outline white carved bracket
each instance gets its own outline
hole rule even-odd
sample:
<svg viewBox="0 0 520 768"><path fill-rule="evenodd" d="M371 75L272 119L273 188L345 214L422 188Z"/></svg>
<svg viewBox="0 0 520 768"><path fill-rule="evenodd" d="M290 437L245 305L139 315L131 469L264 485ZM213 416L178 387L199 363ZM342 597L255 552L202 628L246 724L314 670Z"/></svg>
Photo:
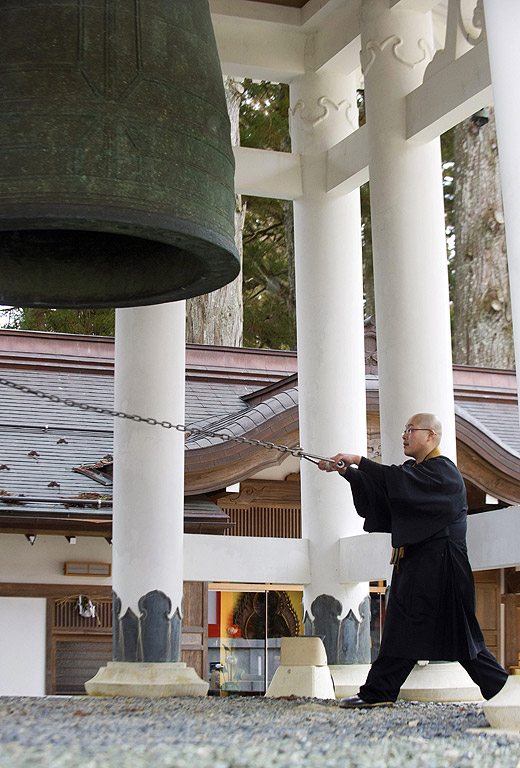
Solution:
<svg viewBox="0 0 520 768"><path fill-rule="evenodd" d="M442 49L437 51L425 73L425 80L431 77L446 67L467 52L471 46L475 46L485 39L485 28L484 21L483 0L477 0L473 13L472 23L475 28L481 30L479 35L475 37L466 27L462 9L462 0L449 0L447 16L445 41Z"/></svg>
<svg viewBox="0 0 520 768"><path fill-rule="evenodd" d="M403 56L401 52L401 48L404 44L403 39L399 36L393 34L380 43L374 40L368 41L365 47L360 54L361 67L363 75L366 75L372 66L378 54L383 53L386 49L391 48L391 54L399 62L412 69L426 60L431 59L433 53L429 44L425 39L421 38L417 41L417 46L422 52L422 57L414 61Z"/></svg>
<svg viewBox="0 0 520 768"><path fill-rule="evenodd" d="M322 110L320 114L316 116L312 114L312 110L308 108L304 100L300 99L291 110L291 117L298 115L301 121L310 125L314 128L327 120L331 113L331 109L338 112L342 109L348 122L354 130L358 127L349 117L349 113L352 109L352 104L346 100L342 100L336 103L327 96L322 96L317 99L317 106Z"/></svg>

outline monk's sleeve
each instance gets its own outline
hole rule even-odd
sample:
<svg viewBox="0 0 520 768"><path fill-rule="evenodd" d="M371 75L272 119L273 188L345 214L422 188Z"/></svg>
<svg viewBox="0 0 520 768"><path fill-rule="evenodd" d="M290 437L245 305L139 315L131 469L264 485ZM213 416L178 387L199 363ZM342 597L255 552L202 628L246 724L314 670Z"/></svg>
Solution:
<svg viewBox="0 0 520 768"><path fill-rule="evenodd" d="M382 484L386 491L391 511L392 542L394 547L417 543L432 537L442 531L466 509L465 489L462 478L457 468L447 457L440 456L418 463L408 462L403 465L379 465L364 459L360 464L360 471Z"/></svg>
<svg viewBox="0 0 520 768"><path fill-rule="evenodd" d="M390 507L386 491L384 486L359 469L349 467L343 477L350 483L354 503L357 513L365 519L363 527L366 532L391 532L391 524Z"/></svg>

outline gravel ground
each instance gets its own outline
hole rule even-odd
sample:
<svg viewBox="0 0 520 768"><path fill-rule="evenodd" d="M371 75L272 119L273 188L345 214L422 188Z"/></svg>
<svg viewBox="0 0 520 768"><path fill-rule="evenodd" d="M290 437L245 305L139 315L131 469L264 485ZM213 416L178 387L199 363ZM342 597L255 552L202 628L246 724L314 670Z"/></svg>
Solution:
<svg viewBox="0 0 520 768"><path fill-rule="evenodd" d="M308 768L452 768L520 768L520 733L471 732L467 729L486 728L487 722L479 704L418 704L401 702L391 708L349 711L340 709L335 701L226 697L156 699L77 697L18 698L0 697L0 768L117 768L291 768L301 766Z"/></svg>

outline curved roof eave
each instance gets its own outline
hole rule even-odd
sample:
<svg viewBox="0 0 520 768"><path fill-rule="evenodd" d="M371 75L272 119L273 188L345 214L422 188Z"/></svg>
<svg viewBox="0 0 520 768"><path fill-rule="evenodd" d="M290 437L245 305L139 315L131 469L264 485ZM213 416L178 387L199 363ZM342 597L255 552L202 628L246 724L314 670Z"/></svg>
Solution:
<svg viewBox="0 0 520 768"><path fill-rule="evenodd" d="M464 477L482 490L507 503L514 504L520 503L520 454L507 444L485 424L461 404L456 403L456 423L459 467ZM223 441L215 437L201 437L192 435L186 442L185 479L185 494L207 493L244 480L261 470L281 464L285 457L285 453L255 445L231 441ZM208 429L233 436L295 447L299 445L298 414L298 391L294 387L235 415L214 423Z"/></svg>

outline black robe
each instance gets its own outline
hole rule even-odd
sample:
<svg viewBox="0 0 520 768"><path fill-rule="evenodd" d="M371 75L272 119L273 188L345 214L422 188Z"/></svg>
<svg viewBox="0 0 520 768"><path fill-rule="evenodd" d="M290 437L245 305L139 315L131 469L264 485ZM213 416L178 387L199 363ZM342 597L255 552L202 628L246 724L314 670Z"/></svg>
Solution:
<svg viewBox="0 0 520 768"><path fill-rule="evenodd" d="M365 518L364 529L369 532L391 532L393 548L404 547L404 556L393 573L382 638L380 655L400 658L451 661L473 659L486 645L475 615L475 597L473 577L467 555L466 540L467 503L464 482L456 466L448 458L439 455L417 463L412 459L401 465L382 465L363 458L358 469L348 467L345 477L351 485L355 507L359 515Z"/></svg>

